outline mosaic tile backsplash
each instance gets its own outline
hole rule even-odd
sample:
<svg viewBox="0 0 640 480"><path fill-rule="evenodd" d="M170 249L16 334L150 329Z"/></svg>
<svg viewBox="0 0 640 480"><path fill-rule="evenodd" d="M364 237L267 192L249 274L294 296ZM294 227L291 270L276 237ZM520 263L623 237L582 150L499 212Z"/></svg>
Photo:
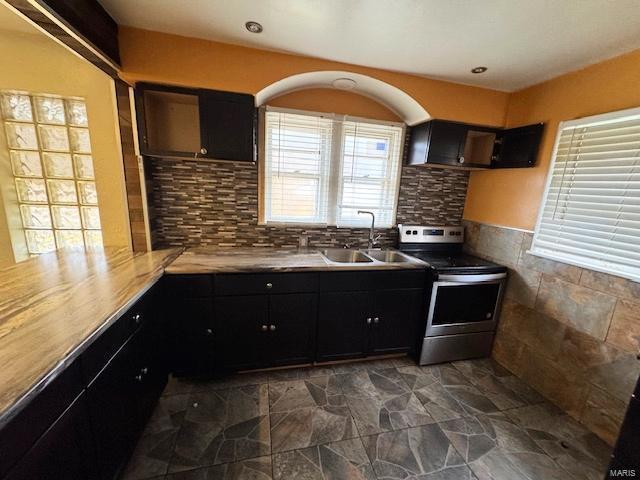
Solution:
<svg viewBox="0 0 640 480"><path fill-rule="evenodd" d="M283 247L297 247L301 235L308 236L308 246L315 248L342 246L346 243L365 243L368 233L366 229L327 227L290 227L258 225L258 173L257 164L217 161L198 162L170 159L145 158L145 169L149 185L151 228L154 249L172 246L192 247L202 245L226 247L244 246ZM397 223L442 224L460 225L462 218L469 175L468 171L440 169L422 166L403 166L397 216ZM382 246L394 246L397 240L397 229L376 229Z"/></svg>

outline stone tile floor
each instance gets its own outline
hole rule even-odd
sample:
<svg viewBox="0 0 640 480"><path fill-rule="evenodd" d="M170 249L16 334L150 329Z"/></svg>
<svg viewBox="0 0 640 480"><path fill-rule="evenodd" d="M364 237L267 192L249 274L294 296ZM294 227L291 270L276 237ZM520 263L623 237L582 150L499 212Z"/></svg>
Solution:
<svg viewBox="0 0 640 480"><path fill-rule="evenodd" d="M460 480L601 480L607 467L611 448L492 360L484 359L418 367L408 357L325 366L240 374L222 380L198 381L171 378L124 474L126 480L158 479L169 480L317 480L369 479Z"/></svg>

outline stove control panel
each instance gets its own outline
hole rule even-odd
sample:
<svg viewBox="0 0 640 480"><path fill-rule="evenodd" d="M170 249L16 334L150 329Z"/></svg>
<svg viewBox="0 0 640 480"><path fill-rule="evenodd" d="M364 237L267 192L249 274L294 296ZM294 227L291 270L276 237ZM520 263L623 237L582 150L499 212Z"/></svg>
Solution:
<svg viewBox="0 0 640 480"><path fill-rule="evenodd" d="M460 226L424 226L408 225L398 224L400 243L463 243L464 239L464 227Z"/></svg>

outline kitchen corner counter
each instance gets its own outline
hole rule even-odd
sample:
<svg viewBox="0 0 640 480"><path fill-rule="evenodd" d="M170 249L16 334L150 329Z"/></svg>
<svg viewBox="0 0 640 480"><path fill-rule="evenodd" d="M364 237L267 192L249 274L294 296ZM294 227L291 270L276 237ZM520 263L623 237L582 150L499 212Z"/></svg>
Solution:
<svg viewBox="0 0 640 480"><path fill-rule="evenodd" d="M226 248L200 247L185 250L173 263L166 268L166 274L203 274L226 273L277 272L330 271L357 271L423 269L427 266L419 261L412 263L377 263L349 264L343 265L326 262L318 250L310 249L285 249L257 247L253 248Z"/></svg>
<svg viewBox="0 0 640 480"><path fill-rule="evenodd" d="M169 249L143 253L134 253L127 250L106 248L98 251L59 251L37 257L0 270L0 383L0 424L6 422L23 402L34 395L50 381L56 373L64 368L102 332L116 320L138 299L160 279L166 266L180 254L181 249Z"/></svg>

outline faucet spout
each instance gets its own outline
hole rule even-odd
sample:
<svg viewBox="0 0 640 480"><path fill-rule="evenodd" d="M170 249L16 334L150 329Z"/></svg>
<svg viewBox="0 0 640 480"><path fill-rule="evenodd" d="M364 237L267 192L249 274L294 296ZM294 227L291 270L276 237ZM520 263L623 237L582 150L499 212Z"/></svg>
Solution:
<svg viewBox="0 0 640 480"><path fill-rule="evenodd" d="M369 230L368 243L368 249L372 249L374 245L375 241L374 235L375 221L375 215L373 212L369 211L362 210L358 210L357 214L360 215L360 214L364 214L371 215L371 225Z"/></svg>

